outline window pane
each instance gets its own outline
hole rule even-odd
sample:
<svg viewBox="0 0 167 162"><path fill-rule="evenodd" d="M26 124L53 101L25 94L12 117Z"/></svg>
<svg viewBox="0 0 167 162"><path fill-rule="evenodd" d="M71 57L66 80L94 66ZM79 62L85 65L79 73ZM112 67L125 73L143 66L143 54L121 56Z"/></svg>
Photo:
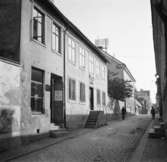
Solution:
<svg viewBox="0 0 167 162"><path fill-rule="evenodd" d="M32 75L31 90L31 105L32 111L44 112L43 111L43 88L44 90L43 85L43 71L33 68L32 69Z"/></svg>
<svg viewBox="0 0 167 162"><path fill-rule="evenodd" d="M43 71L33 68L32 69L32 76L31 77L33 81L37 81L42 83L43 79Z"/></svg>
<svg viewBox="0 0 167 162"><path fill-rule="evenodd" d="M101 103L100 90L97 90L97 104L101 104Z"/></svg>
<svg viewBox="0 0 167 162"><path fill-rule="evenodd" d="M80 83L80 100L81 102L85 102L85 84L84 83Z"/></svg>
<svg viewBox="0 0 167 162"><path fill-rule="evenodd" d="M41 13L38 9L34 8L33 11L33 38L41 42L42 43L44 43L44 14Z"/></svg>
<svg viewBox="0 0 167 162"><path fill-rule="evenodd" d="M52 47L55 51L56 48L55 43L56 45L55 41L56 43L56 39L54 34L52 34Z"/></svg>

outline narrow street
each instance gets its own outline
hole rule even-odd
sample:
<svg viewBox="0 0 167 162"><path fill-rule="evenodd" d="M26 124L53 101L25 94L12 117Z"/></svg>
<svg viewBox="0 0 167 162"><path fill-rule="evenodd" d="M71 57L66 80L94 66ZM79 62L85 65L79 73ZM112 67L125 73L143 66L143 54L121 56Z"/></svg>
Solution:
<svg viewBox="0 0 167 162"><path fill-rule="evenodd" d="M136 116L130 117L122 122L122 120L118 121L114 121L110 122L107 126L97 129L92 130L82 135L78 136L74 138L70 138L59 143L51 146L45 149L31 153L10 161L17 162L127 162L130 158L138 144L141 138L144 133L150 122L150 117L145 115Z"/></svg>

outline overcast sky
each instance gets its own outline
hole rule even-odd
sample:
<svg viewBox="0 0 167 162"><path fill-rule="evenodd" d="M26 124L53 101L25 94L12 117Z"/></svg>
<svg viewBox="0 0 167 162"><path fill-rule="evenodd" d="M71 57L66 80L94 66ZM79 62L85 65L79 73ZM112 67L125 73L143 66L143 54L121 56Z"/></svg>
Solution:
<svg viewBox="0 0 167 162"><path fill-rule="evenodd" d="M136 85L137 89L146 89L151 91L151 97L153 102L155 102L155 95L156 91L155 82L155 70L154 55L152 35L151 13L150 6L150 0L55 0L57 6L65 15L71 21L93 42L98 38L109 38L109 53L114 54L116 58L125 63L129 69L136 80Z"/></svg>

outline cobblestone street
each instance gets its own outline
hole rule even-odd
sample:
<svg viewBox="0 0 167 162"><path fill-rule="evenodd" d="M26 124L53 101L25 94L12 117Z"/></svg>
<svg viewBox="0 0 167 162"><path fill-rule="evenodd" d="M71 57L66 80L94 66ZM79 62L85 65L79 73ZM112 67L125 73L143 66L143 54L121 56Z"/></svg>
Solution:
<svg viewBox="0 0 167 162"><path fill-rule="evenodd" d="M141 138L150 122L150 118L147 116L134 116L130 117L124 121L114 121L110 123L106 126L101 128L92 130L82 135L78 136L74 138L70 138L59 143L51 146L45 149L28 154L11 161L16 162L48 162L46 161L53 162L124 162L128 161L136 147L140 139Z"/></svg>

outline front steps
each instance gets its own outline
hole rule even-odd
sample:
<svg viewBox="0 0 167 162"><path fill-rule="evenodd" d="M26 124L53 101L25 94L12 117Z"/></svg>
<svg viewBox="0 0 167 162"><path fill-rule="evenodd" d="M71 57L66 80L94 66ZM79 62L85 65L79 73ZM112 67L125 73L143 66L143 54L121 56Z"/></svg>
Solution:
<svg viewBox="0 0 167 162"><path fill-rule="evenodd" d="M64 136L68 134L69 133L65 128L61 128L61 127L52 123L50 127L50 129L49 136L53 138L56 138Z"/></svg>
<svg viewBox="0 0 167 162"><path fill-rule="evenodd" d="M85 125L85 128L98 128L98 127L106 125L106 121L105 116L103 111L90 111L87 121Z"/></svg>
<svg viewBox="0 0 167 162"><path fill-rule="evenodd" d="M166 135L165 130L165 123L164 122L160 122L159 124L154 126L154 127L149 130L148 135L149 138L165 138Z"/></svg>

